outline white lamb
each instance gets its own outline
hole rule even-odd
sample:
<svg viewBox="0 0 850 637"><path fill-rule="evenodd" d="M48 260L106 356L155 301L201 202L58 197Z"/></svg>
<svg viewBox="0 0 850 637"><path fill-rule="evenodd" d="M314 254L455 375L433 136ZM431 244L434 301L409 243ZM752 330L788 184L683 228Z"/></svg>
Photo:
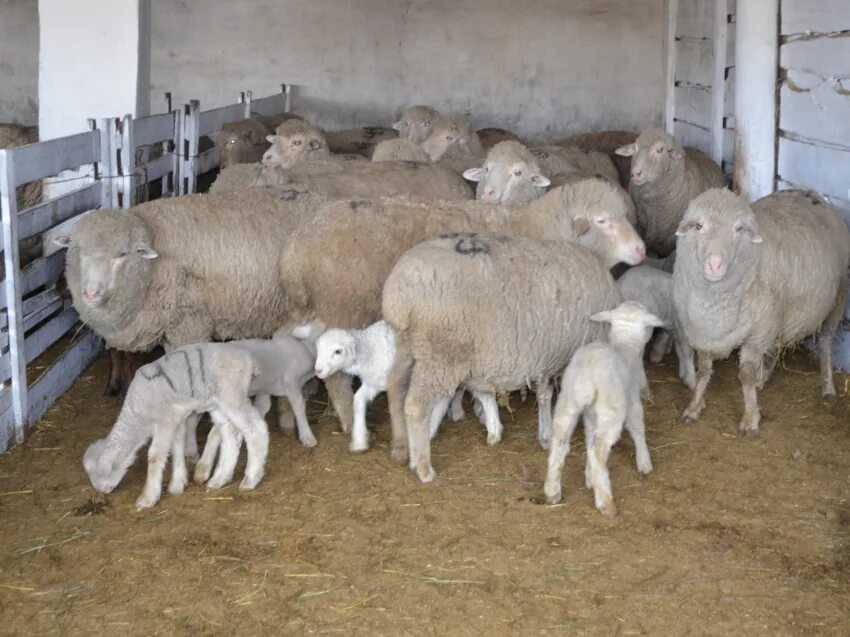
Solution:
<svg viewBox="0 0 850 637"><path fill-rule="evenodd" d="M254 398L254 404L261 417L265 417L271 406L271 397L286 398L292 410L301 443L306 447L314 447L318 443L308 423L303 387L312 378L316 353L316 339L324 329L324 325L317 321L310 324L297 327L290 332L278 330L271 339L249 339L230 341L226 345L248 352L257 363L257 370L248 388L248 395ZM202 455L195 469L194 480L198 483L205 483L210 475L217 451L221 446L221 453L215 475L207 484L208 489L220 488L230 482L236 465L241 444L241 435L238 429L215 425L210 432ZM289 414L279 399L278 406L281 413L280 423L282 428L287 429L286 418Z"/></svg>
<svg viewBox="0 0 850 637"><path fill-rule="evenodd" d="M611 448L620 438L624 425L635 442L637 471L646 474L653 469L645 437L644 414L640 395L647 385L642 359L643 350L655 327L663 327L663 321L646 310L639 302L626 301L614 309L594 314L591 320L611 323L608 343L596 342L585 345L578 349L565 370L554 414L554 428L544 492L550 504L561 501L561 476L565 458L569 452L571 436L580 417L584 416L587 459L585 473L586 487L594 489L596 508L605 515L616 515L607 463Z"/></svg>
<svg viewBox="0 0 850 637"><path fill-rule="evenodd" d="M248 388L260 365L249 352L223 343L203 343L182 347L139 369L132 380L122 409L109 435L91 444L84 454L83 464L93 486L102 493L110 493L121 481L134 460L139 449L149 440L147 480L135 507L140 510L154 506L159 500L166 461L171 453L173 466L169 492L174 495L184 492L188 479L184 453L186 422L190 416L207 412L218 427L235 427L246 440L248 459L240 489L254 489L263 477L268 447L268 431L265 423L249 400Z"/></svg>

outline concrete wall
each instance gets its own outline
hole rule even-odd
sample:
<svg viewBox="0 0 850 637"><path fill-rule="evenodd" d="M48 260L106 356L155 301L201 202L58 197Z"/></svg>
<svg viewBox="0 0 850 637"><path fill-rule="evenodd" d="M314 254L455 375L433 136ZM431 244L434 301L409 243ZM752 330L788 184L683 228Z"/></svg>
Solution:
<svg viewBox="0 0 850 637"><path fill-rule="evenodd" d="M283 80L299 85L297 109L327 128L390 122L404 104L426 102L456 114L472 114L475 125L500 125L530 136L554 135L596 128L640 128L661 123L664 103L665 0L359 0L353 3L334 0L152 0L152 112L162 111L162 92L171 89L178 104L191 98L201 99L203 108L233 102L235 90L252 89L257 95L273 92Z"/></svg>
<svg viewBox="0 0 850 637"><path fill-rule="evenodd" d="M0 0L0 122L30 125L37 124L38 116L38 53L39 43L38 0Z"/></svg>

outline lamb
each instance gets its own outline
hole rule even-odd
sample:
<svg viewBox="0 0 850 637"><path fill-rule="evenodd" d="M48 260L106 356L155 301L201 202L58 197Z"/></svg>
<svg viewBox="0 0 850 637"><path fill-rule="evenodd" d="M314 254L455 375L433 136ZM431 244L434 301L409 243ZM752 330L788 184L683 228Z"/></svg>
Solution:
<svg viewBox="0 0 850 637"><path fill-rule="evenodd" d="M407 161L426 164L432 162L427 153L423 150L420 144L414 142L410 139L401 137L396 139L382 141L376 145L372 158L372 162L401 161Z"/></svg>
<svg viewBox="0 0 850 637"><path fill-rule="evenodd" d="M309 448L316 447L317 441L308 423L303 386L313 377L317 338L324 328L320 321L293 329L292 334L279 329L270 340L250 339L229 341L226 346L248 352L256 363L256 370L247 391L249 397L254 397L254 405L262 419L266 417L271 405L271 397L285 397L292 410L302 445ZM198 483L207 482L218 449L221 444L222 452L216 472L219 477L219 481L209 484L210 488L217 488L229 482L234 472L241 440L226 428L216 425L210 432L202 455L195 469L194 480ZM288 430L287 412L281 411L280 427ZM222 441L228 435L232 439ZM284 406L279 401L279 409Z"/></svg>
<svg viewBox="0 0 850 637"><path fill-rule="evenodd" d="M263 477L268 445L268 433L266 425L248 399L248 389L257 369L257 362L248 352L228 345L207 343L192 345L174 350L157 361L141 367L134 378L119 416L108 436L91 444L84 454L83 464L93 486L100 492L109 493L116 488L132 464L139 449L149 440L147 481L135 505L138 510L152 507L159 501L165 464L171 452L173 466L169 491L173 496L182 493L188 480L184 454L184 433L187 419L195 414L208 413L218 427L235 426L245 439L248 451L248 462L240 489L253 490ZM218 472L210 482L217 484L222 480Z"/></svg>
<svg viewBox="0 0 850 637"><path fill-rule="evenodd" d="M561 477L565 459L569 451L572 434L580 417L584 418L587 453L585 479L587 488L593 488L596 508L605 515L614 516L616 512L607 465L611 448L619 439L625 426L635 443L637 471L648 475L653 469L645 437L645 428L641 394L648 385L642 362L642 352L655 327L663 326L664 322L637 302L626 301L614 309L594 314L589 320L609 322L611 326L608 342L589 343L578 349L563 373L560 393L555 408L553 436L549 456L544 492L550 504L561 501Z"/></svg>
<svg viewBox="0 0 850 637"><path fill-rule="evenodd" d="M684 149L671 135L660 129L653 128L643 132L635 142L618 148L616 154L631 158L631 178L629 184L629 191L637 207L638 221L649 250L664 258L676 247L676 230L691 200L708 189L726 187L726 179L721 170L713 161L695 149Z"/></svg>
<svg viewBox="0 0 850 637"><path fill-rule="evenodd" d="M562 370L578 347L601 336L602 329L588 317L620 303L621 295L608 269L624 256L616 241L595 252L574 243L495 234L447 233L409 249L398 261L384 284L382 303L383 318L397 331L397 352L389 383L388 395L394 431L408 430L409 465L423 483L436 478L430 457L429 422L440 421L459 384L481 394L493 394L532 386L537 390L540 418L538 438L545 449L551 438L551 379ZM644 256L641 248L625 255L626 261L636 265Z"/></svg>
<svg viewBox="0 0 850 637"><path fill-rule="evenodd" d="M442 118L435 123L431 134L422 144L422 148L434 162L438 162L461 174L467 169L480 166L485 156L485 150L477 134L472 129L467 121L458 117Z"/></svg>
<svg viewBox="0 0 850 637"><path fill-rule="evenodd" d="M605 180L591 179L563 186L524 206L512 208L476 202L418 201L399 198L351 202L341 201L324 206L299 224L282 250L280 271L287 294L291 325L318 318L337 327L362 329L381 318L381 289L394 264L405 251L425 239L447 232L482 231L547 238L577 239L580 244L600 250L617 250L623 260L635 262L644 257L644 246L626 218L627 197ZM345 433L349 432L353 417L350 378L340 373L326 378L326 386ZM408 457L403 432L394 431L393 456L399 459Z"/></svg>
<svg viewBox="0 0 850 637"><path fill-rule="evenodd" d="M659 363L668 350L671 339L676 350L679 368L679 377L686 386L693 390L695 386L695 374L692 351L676 320L672 294L672 274L648 265L643 264L627 270L617 281L621 294L625 300L639 302L652 314L662 320L666 327L656 338L650 353L650 362Z"/></svg>
<svg viewBox="0 0 850 637"><path fill-rule="evenodd" d="M211 193L222 193L254 186L271 186L281 192L295 191L316 193L328 198L370 197L404 195L416 197L451 199L470 199L472 195L470 187L458 174L439 166L397 162L372 163L315 160L303 163L290 170L270 169L254 164L245 164L232 166L222 171L211 188Z"/></svg>
<svg viewBox="0 0 850 637"><path fill-rule="evenodd" d="M219 150L220 168L243 163L253 163L261 161L268 144L266 138L274 132L275 128L283 122L292 119L302 119L298 116L293 114L283 114L285 115L252 118L224 124L221 129L216 139L216 146Z"/></svg>
<svg viewBox="0 0 850 637"><path fill-rule="evenodd" d="M673 301L686 338L699 357L694 397L682 416L683 421L697 421L702 410L714 360L728 357L733 349L740 348L739 377L744 395L744 414L738 429L744 435L757 435L761 417L756 393L769 378L781 349L817 332L823 398L836 400L832 363L832 344L835 331L844 313L850 258L850 232L838 212L817 195L800 191L777 192L748 205L744 199L725 189L712 189L693 199L677 231L676 264L673 275Z"/></svg>
<svg viewBox="0 0 850 637"><path fill-rule="evenodd" d="M400 120L392 124L392 128L398 132L399 139L404 139L409 140L412 144L419 145L431 134L432 126L440 117L440 113L432 107L423 105L414 105L405 110Z"/></svg>
<svg viewBox="0 0 850 637"><path fill-rule="evenodd" d="M367 126L364 127L327 132L326 137L329 151L336 154L353 154L362 156L367 159L371 158L376 144L382 141L396 138L397 134L393 129L382 126Z"/></svg>

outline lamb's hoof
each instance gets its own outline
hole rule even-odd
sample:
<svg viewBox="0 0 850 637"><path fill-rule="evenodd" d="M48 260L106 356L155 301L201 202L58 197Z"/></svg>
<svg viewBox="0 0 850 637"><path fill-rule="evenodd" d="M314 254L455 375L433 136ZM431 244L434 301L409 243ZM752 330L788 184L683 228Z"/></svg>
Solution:
<svg viewBox="0 0 850 637"><path fill-rule="evenodd" d="M399 444L397 443L392 445L391 454L392 459L400 464L404 464L408 462L409 457L407 445L405 444Z"/></svg>
<svg viewBox="0 0 850 637"><path fill-rule="evenodd" d="M204 484L208 480L210 475L211 467L205 464L200 464L200 463L196 465L195 470L193 474L193 479L196 484Z"/></svg>
<svg viewBox="0 0 850 637"><path fill-rule="evenodd" d="M663 352L656 352L655 350L651 350L649 357L649 362L653 364L660 364L663 360L665 353Z"/></svg>
<svg viewBox="0 0 850 637"><path fill-rule="evenodd" d="M137 512L140 512L144 510L149 509L156 505L158 498L141 496L136 500L135 507Z"/></svg>
<svg viewBox="0 0 850 637"><path fill-rule="evenodd" d="M432 466L428 462L427 466L421 466L417 469L416 473L422 483L427 484L432 482L436 479L436 474Z"/></svg>
<svg viewBox="0 0 850 637"><path fill-rule="evenodd" d="M600 513L608 517L613 517L617 515L617 510L615 505L612 500L601 504L597 507Z"/></svg>
<svg viewBox="0 0 850 637"><path fill-rule="evenodd" d="M645 461L637 461L637 469L639 473L643 474L647 474L652 473L653 469L653 465L649 459Z"/></svg>
<svg viewBox="0 0 850 637"><path fill-rule="evenodd" d="M312 448L317 446L317 440L314 435L310 434L299 438L302 445L307 448Z"/></svg>
<svg viewBox="0 0 850 637"><path fill-rule="evenodd" d="M246 475L243 479L238 487L240 491L245 491L254 490L262 480L263 474L258 475L260 476L250 477Z"/></svg>
<svg viewBox="0 0 850 637"><path fill-rule="evenodd" d="M357 443L353 442L349 446L349 451L354 454L360 454L364 453L369 450L369 446L368 442Z"/></svg>
<svg viewBox="0 0 850 637"><path fill-rule="evenodd" d="M544 493L547 503L551 505L557 504L562 501L562 493L560 488L556 489L558 490L554 490L550 493L548 490L544 489Z"/></svg>
<svg viewBox="0 0 850 637"><path fill-rule="evenodd" d="M754 438L758 437L760 432L757 426L754 428L748 427L742 424L739 428L739 434L744 437L749 438Z"/></svg>
<svg viewBox="0 0 850 637"><path fill-rule="evenodd" d="M539 438L538 439L538 443L541 448L545 450L549 450L551 446L551 439Z"/></svg>
<svg viewBox="0 0 850 637"><path fill-rule="evenodd" d="M450 414L450 419L454 422L458 422L462 421L465 417L465 413L463 409L458 410L451 410L449 416Z"/></svg>
<svg viewBox="0 0 850 637"><path fill-rule="evenodd" d="M183 494L187 485L188 480L184 478L179 480L172 480L169 484L168 490L169 494L174 496Z"/></svg>
<svg viewBox="0 0 850 637"><path fill-rule="evenodd" d="M680 424L692 424L698 421L700 416L701 408L693 407L688 407L683 413L679 420Z"/></svg>
<svg viewBox="0 0 850 637"><path fill-rule="evenodd" d="M217 479L215 477L211 479L206 483L206 491L221 489L229 483L229 480Z"/></svg>
<svg viewBox="0 0 850 637"><path fill-rule="evenodd" d="M487 445L493 446L497 444L501 441L502 437L501 436L501 432L490 432L487 436Z"/></svg>
<svg viewBox="0 0 850 637"><path fill-rule="evenodd" d="M745 414L739 425L739 434L745 437L752 438L759 436L760 413L754 415Z"/></svg>
<svg viewBox="0 0 850 637"><path fill-rule="evenodd" d="M838 401L837 395L833 393L829 393L825 394L822 394L821 400L831 407L837 405Z"/></svg>

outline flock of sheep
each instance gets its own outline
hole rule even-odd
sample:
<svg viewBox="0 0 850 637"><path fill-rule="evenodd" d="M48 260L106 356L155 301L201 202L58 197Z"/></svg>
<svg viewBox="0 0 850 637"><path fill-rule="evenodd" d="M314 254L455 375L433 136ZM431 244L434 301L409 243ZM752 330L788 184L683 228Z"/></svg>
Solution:
<svg viewBox="0 0 850 637"><path fill-rule="evenodd" d="M167 355L137 370L113 431L87 449L83 462L94 487L107 494L118 485L140 448L150 440L147 482L136 506L144 509L158 502L167 457L173 458L169 493L182 493L188 481L185 458L198 459L193 478L215 489L231 481L243 439L249 458L240 488L253 489L264 475L269 438L265 416L275 395L282 429L297 430L302 445L317 444L306 417L303 388L314 375L323 380L353 453L369 449L366 406L379 392L387 391L392 427L391 455L427 483L435 478L429 446L444 417L463 418L463 392L470 392L489 444L499 443L502 432L496 395L533 389L539 406L538 441L550 453L544 492L551 503L561 498L561 473L574 427L583 418L587 448L586 481L602 514L616 513L606 461L624 427L635 441L637 470L653 471L645 436L643 401L650 395L642 363L644 347L656 332L650 356L656 362L675 346L681 381L695 392L682 420L698 420L714 362L739 349L744 408L740 432L758 433L760 414L757 397L784 346L817 334L824 397L835 398L831 356L833 335L844 310L850 254L850 233L838 213L819 197L800 191L777 192L751 205L727 189L722 170L701 153L682 147L664 131L593 133L527 146L506 130L473 131L466 121L415 105L390 128L367 128L328 134L300 118L238 122L224 128L219 141L223 168L210 193L155 200L126 211L95 210L57 242L68 248L66 278L80 318L117 350L142 351L164 344ZM213 425L199 460L195 429L201 414L210 414ZM561 377L560 390L553 406L553 382ZM352 375L362 382L354 395Z"/></svg>

